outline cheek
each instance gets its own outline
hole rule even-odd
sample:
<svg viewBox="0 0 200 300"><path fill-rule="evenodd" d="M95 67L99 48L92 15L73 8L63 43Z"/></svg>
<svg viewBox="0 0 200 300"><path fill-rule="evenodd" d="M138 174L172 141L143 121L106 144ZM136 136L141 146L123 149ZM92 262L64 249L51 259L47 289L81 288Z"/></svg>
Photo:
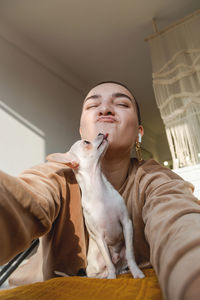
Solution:
<svg viewBox="0 0 200 300"><path fill-rule="evenodd" d="M121 135L124 141L128 142L126 143L134 144L138 133L138 123L136 119L131 116L126 118L126 123L125 121L122 125L122 131Z"/></svg>
<svg viewBox="0 0 200 300"><path fill-rule="evenodd" d="M91 140L94 138L93 135L93 125L92 127L93 122L92 119L93 121L92 115L91 117L88 113L87 115L83 113L80 120L80 134L82 139L86 139Z"/></svg>

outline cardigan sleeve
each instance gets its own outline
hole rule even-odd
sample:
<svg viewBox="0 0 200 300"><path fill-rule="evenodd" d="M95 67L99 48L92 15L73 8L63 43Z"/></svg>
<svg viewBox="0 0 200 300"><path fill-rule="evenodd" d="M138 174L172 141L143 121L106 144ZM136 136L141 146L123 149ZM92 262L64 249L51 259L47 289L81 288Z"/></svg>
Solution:
<svg viewBox="0 0 200 300"><path fill-rule="evenodd" d="M60 164L50 163L44 163L46 164L39 165L23 172L19 177L14 177L0 171L0 265L4 264L17 254L27 248L34 239L48 232L51 228L52 224L59 212L60 202L61 198L67 193L62 191L66 185L64 177L60 171L61 167Z"/></svg>
<svg viewBox="0 0 200 300"><path fill-rule="evenodd" d="M146 187L145 194L145 203L143 209L143 219L145 226L145 235L150 247L150 259L152 264L156 271L165 299L170 300L178 300L189 299L184 296L188 295L193 279L199 277L200 271L200 209L199 200L193 196L192 191L193 187L190 183L185 181L180 177L170 170L163 167L156 163L152 166L146 166L143 168L142 185ZM200 281L196 293L200 294Z"/></svg>

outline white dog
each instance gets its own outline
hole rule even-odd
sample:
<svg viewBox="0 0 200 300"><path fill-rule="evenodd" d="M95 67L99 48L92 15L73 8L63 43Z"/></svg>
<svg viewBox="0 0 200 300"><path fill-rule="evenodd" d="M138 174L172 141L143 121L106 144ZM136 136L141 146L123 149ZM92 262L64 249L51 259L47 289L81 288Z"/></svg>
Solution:
<svg viewBox="0 0 200 300"><path fill-rule="evenodd" d="M49 155L47 159L51 161L55 161L63 163L72 168L82 191L82 202L83 212L87 229L89 233L89 246L87 256L87 267L86 272L88 277L107 278L116 278L116 274L122 273L128 266L134 278L143 278L144 274L138 267L135 261L133 246L133 232L132 223L128 216L128 212L123 199L120 195L107 180L101 171L100 163L102 158L108 147L107 135L99 134L94 141L90 142L85 140L81 140L76 142L67 153L57 153ZM55 273L63 275L62 273L55 271Z"/></svg>

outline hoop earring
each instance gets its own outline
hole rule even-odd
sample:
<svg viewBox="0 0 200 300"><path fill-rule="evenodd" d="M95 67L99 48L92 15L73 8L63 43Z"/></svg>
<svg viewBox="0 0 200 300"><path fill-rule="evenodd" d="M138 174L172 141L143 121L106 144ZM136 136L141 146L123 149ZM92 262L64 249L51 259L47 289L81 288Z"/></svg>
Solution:
<svg viewBox="0 0 200 300"><path fill-rule="evenodd" d="M140 144L137 140L136 142L135 145L135 151L136 149L137 156L139 163L141 163L143 159L142 158L142 152Z"/></svg>

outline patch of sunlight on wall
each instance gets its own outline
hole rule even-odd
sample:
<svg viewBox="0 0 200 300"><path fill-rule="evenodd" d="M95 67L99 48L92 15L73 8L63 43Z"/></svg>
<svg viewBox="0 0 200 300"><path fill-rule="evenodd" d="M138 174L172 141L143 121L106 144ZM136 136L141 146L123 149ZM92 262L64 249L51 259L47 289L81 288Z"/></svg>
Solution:
<svg viewBox="0 0 200 300"><path fill-rule="evenodd" d="M21 116L0 100L0 169L11 175L18 175L20 172L37 164L44 162L45 158L45 136L43 132Z"/></svg>

